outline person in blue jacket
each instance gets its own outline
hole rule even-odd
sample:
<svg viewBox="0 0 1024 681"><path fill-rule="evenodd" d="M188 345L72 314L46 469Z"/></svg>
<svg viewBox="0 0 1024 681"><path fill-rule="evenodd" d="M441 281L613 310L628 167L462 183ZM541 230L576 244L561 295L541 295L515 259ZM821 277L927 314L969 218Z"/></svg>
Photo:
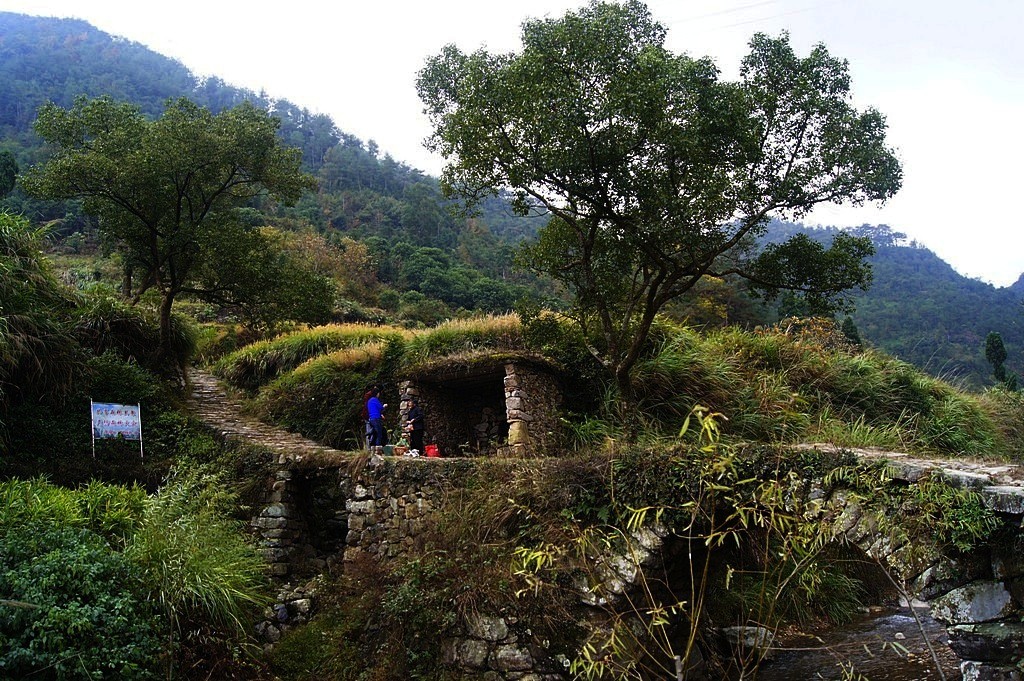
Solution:
<svg viewBox="0 0 1024 681"><path fill-rule="evenodd" d="M370 447L383 447L386 443L386 437L383 424L383 415L387 405L382 403L379 398L379 389L375 387L371 391L371 395L366 404L368 415L368 420L371 428L370 441Z"/></svg>

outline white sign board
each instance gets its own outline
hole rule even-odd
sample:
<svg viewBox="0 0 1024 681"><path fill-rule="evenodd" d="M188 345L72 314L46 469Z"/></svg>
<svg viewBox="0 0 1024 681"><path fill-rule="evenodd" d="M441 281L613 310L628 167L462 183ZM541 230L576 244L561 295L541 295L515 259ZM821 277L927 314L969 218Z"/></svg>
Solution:
<svg viewBox="0 0 1024 681"><path fill-rule="evenodd" d="M124 405L112 403L91 402L92 437L94 445L93 452L95 457L95 440L109 438L139 441L141 450L142 443L141 414L140 405Z"/></svg>

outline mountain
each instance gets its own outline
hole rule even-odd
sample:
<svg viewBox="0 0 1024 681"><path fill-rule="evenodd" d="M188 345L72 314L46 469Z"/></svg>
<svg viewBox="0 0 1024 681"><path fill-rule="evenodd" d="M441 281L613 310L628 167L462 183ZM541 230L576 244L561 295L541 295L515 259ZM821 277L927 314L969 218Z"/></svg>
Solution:
<svg viewBox="0 0 1024 681"><path fill-rule="evenodd" d="M423 306L422 300L441 301L434 317L459 308L504 310L529 287L539 283L512 268L513 245L535 234L542 221L514 217L502 197L485 202L478 218L455 218L446 208L436 180L380 151L373 142L365 142L340 130L332 119L295 104L231 86L216 78L197 79L185 66L136 43L106 34L81 20L40 18L0 11L0 148L13 151L23 167L45 159L47 153L30 128L38 107L49 100L69 107L77 96L107 96L136 103L146 113L157 115L168 98L185 96L215 111L249 100L281 118L281 139L302 150L306 169L318 177L321 190L290 210L274 209L263 217L280 226L314 230L332 242L358 241L368 247L385 292L375 294L374 305L402 299ZM962 276L928 249L883 225L852 230L875 243L874 284L858 297L852 318L864 340L935 374L977 387L992 384L991 368L984 359L983 342L990 330L1001 333L1009 355L1006 366L1019 373L1024 370L1024 277L1004 290ZM38 202L16 192L0 204L35 221L58 223L58 236L94 229L76 205ZM767 240L780 240L802 229L823 240L831 239L837 228L810 229L798 224L773 222Z"/></svg>
<svg viewBox="0 0 1024 681"><path fill-rule="evenodd" d="M1024 296L1024 274L1022 274L1015 283L1008 287L1009 290L1019 295Z"/></svg>
<svg viewBox="0 0 1024 681"><path fill-rule="evenodd" d="M990 331L1001 334L1008 353L1007 367L1020 375L1024 367L1024 276L1011 287L997 288L990 284L963 276L929 249L885 225L864 225L846 231L872 239L876 252L872 258L873 282L868 290L855 296L855 311L850 315L864 340L935 375L976 388L993 384L992 369L984 357L984 341ZM829 241L839 231L836 227L814 228L776 221L770 226L769 240L781 240L798 231L804 231L820 241Z"/></svg>
<svg viewBox="0 0 1024 681"><path fill-rule="evenodd" d="M260 206L260 220L276 227L300 231L313 230L332 243L343 244L353 239L369 246L381 285L415 291L442 304L437 315L460 308L506 311L536 280L512 268L512 244L537 232L540 220L513 218L508 201L501 197L482 203L479 217L458 219L448 210L437 180L381 152L376 145L341 131L331 118L284 100L230 86L217 78L198 79L178 61L161 56L142 45L110 35L81 20L33 17L0 11L0 149L12 150L22 168L44 160L48 153L31 128L38 107L49 101L68 108L79 97L107 96L136 104L145 114L158 115L169 98L186 97L216 112L248 101L273 113L282 122L278 134L285 143L302 151L304 168L319 179L320 189L291 208ZM55 203L35 200L16 190L0 206L54 227L57 237L95 233L95 228L76 202ZM405 273L405 264L427 262L431 266ZM361 302L377 305L377 299Z"/></svg>

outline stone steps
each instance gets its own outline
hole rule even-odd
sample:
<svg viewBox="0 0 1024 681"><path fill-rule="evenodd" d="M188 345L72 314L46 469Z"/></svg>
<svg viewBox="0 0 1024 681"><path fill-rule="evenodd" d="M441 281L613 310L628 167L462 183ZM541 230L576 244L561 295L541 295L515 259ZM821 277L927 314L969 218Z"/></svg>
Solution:
<svg viewBox="0 0 1024 681"><path fill-rule="evenodd" d="M225 438L247 441L266 447L283 456L293 457L311 454L323 454L345 456L351 454L324 445L295 433L267 424L245 414L242 402L230 394L212 374L196 368L189 368L188 375L190 390L190 406L194 415Z"/></svg>

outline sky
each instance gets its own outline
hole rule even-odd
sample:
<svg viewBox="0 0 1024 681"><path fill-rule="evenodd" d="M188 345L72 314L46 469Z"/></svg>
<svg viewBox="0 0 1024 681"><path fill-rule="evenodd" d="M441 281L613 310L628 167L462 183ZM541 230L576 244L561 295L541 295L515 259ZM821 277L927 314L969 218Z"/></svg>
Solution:
<svg viewBox="0 0 1024 681"><path fill-rule="evenodd" d="M962 274L1000 286L1011 285L1024 271L1022 216L1011 207L1024 175L1024 35L1024 1L1015 0L647 0L652 15L668 29L667 47L675 52L715 59L724 78L735 79L752 34L788 32L799 55L819 43L849 63L855 107L874 107L887 117L888 139L904 166L903 189L883 206L821 207L802 221L808 224L836 225L885 224L930 248ZM222 0L151 2L112 0L0 0L0 11L83 19L108 33L130 39L181 62L198 76L217 76L232 85L254 90L330 116L340 130L376 144L397 160L436 176L445 162L423 148L431 129L415 91L415 78L427 59L451 42L466 52L483 47L494 53L518 50L521 23L528 18L559 16L584 4L582 0L519 0L343 1L301 0L273 4Z"/></svg>

